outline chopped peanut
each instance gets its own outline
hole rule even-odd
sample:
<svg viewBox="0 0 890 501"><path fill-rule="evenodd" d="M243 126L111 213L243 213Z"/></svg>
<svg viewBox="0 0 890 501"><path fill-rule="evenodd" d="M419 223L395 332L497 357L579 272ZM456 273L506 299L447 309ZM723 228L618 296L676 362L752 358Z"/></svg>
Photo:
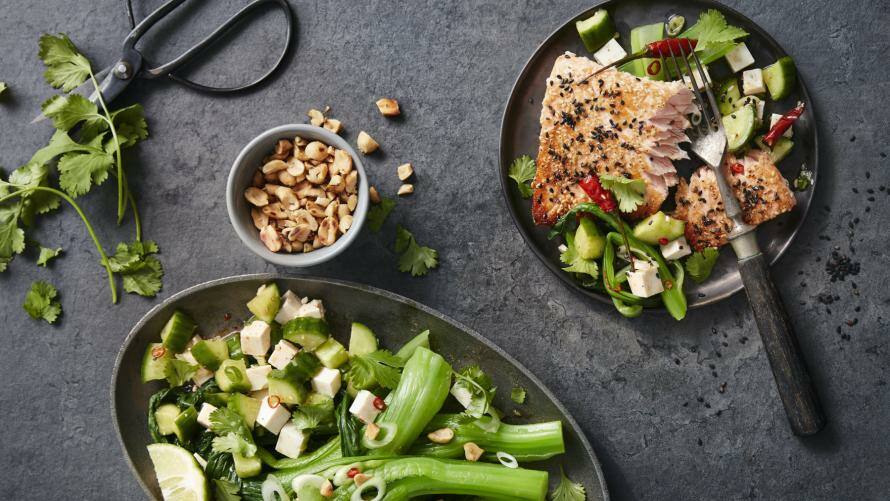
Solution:
<svg viewBox="0 0 890 501"><path fill-rule="evenodd" d="M357 146L361 153L366 155L374 152L379 148L379 144L368 134L364 131L360 131L357 140Z"/></svg>
<svg viewBox="0 0 890 501"><path fill-rule="evenodd" d="M414 173L414 169L411 163L407 163L398 166L397 170L398 176L401 181L405 181L409 179Z"/></svg>
<svg viewBox="0 0 890 501"><path fill-rule="evenodd" d="M314 126L322 126L325 121L324 113L316 109L311 109L306 113L310 118L310 123Z"/></svg>
<svg viewBox="0 0 890 501"><path fill-rule="evenodd" d="M465 452L465 456L466 460L473 462L478 461L481 457L484 452L484 450L472 442L467 442L463 447Z"/></svg>
<svg viewBox="0 0 890 501"><path fill-rule="evenodd" d="M402 184L399 188L397 194L401 196L407 195L412 193L414 192L414 188L413 184L409 184L405 183L407 184Z"/></svg>
<svg viewBox="0 0 890 501"><path fill-rule="evenodd" d="M380 432L380 427L374 423L370 423L367 427L364 434L367 439L372 440L376 439Z"/></svg>
<svg viewBox="0 0 890 501"><path fill-rule="evenodd" d="M388 117L392 117L400 115L400 108L397 100L387 98L382 98L375 102L381 114Z"/></svg>
<svg viewBox="0 0 890 501"><path fill-rule="evenodd" d="M357 473L353 478L354 481L356 486L359 487L372 478L372 477L363 473Z"/></svg>
<svg viewBox="0 0 890 501"><path fill-rule="evenodd" d="M336 134L340 133L342 129L342 124L339 120L335 119L326 119L323 124L324 128Z"/></svg>
<svg viewBox="0 0 890 501"><path fill-rule="evenodd" d="M454 430L450 428L446 427L434 431L429 433L426 437L432 442L438 444L446 444L450 442L454 437Z"/></svg>
<svg viewBox="0 0 890 501"><path fill-rule="evenodd" d="M369 193L371 202L375 204L379 204L381 201L381 199L376 187L372 186L369 189Z"/></svg>

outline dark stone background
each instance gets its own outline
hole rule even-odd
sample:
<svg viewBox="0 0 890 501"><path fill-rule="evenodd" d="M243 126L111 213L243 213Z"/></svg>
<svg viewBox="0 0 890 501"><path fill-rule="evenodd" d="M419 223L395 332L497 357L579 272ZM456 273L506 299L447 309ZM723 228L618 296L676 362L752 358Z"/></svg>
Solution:
<svg viewBox="0 0 890 501"><path fill-rule="evenodd" d="M418 171L417 194L402 200L383 234L364 233L348 253L308 273L369 283L417 299L473 327L516 356L556 392L581 423L602 460L615 499L888 499L890 488L887 310L888 303L886 238L888 173L886 99L890 92L887 55L890 12L885 1L729 1L765 28L794 56L819 109L822 152L820 184L809 222L776 272L831 421L828 429L815 439L799 440L790 434L754 324L742 295L693 313L681 324L656 315L628 321L603 304L589 302L567 290L527 249L507 213L495 173L498 130L502 110L514 78L531 52L555 27L586 5L569 1L473 2L292 2L298 14L298 47L287 69L267 88L239 97L213 98L164 82L137 82L115 104L139 101L146 106L152 137L127 155L128 172L142 209L147 237L159 241L166 274L161 298L199 282L229 275L263 271L296 272L270 266L241 246L225 216L224 187L230 163L242 145L267 127L305 119L305 110L327 104L345 124L350 141L364 128L381 142L383 153L366 162L374 183L388 194L396 191L396 163L411 160ZM113 360L130 326L156 302L129 295L113 307L96 254L73 210L66 209L43 220L34 235L45 245L65 247L65 255L48 269L36 268L33 255L18 259L0 279L0 323L3 327L0 397L1 498L9 499L129 499L142 497L113 434L108 396ZM17 167L50 138L48 126L26 124L50 92L36 56L39 33L66 31L97 66L112 62L127 31L124 1L4 0L0 18L0 77L12 88L0 101L0 165ZM240 39L195 73L202 79L223 83L230 74L245 81L275 58L284 21L271 14L260 16ZM170 57L218 23L242 1L194 2L150 42L165 42L166 49L146 54L155 61ZM398 273L391 246L395 221L412 229L420 242L440 250L441 267L425 279ZM29 319L20 306L31 280L49 280L59 288L65 313L55 328ZM114 190L110 182L82 200L107 247L132 236L132 226L113 227ZM835 247L861 264L861 274L831 283L825 265ZM382 95L400 99L405 120L389 121L379 116L372 102ZM136 2L139 17L161 2ZM829 306L818 300L824 294L841 298Z"/></svg>

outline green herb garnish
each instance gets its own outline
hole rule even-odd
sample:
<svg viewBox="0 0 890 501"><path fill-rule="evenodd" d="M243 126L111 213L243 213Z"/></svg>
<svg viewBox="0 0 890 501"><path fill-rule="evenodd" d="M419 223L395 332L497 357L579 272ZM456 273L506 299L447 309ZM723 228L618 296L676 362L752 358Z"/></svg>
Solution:
<svg viewBox="0 0 890 501"><path fill-rule="evenodd" d="M511 400L517 404L522 404L525 402L527 394L526 390L523 388L518 386L514 386L511 391Z"/></svg>
<svg viewBox="0 0 890 501"><path fill-rule="evenodd" d="M459 372L454 373L455 381L453 388L458 391L468 391L471 396L470 404L464 413L477 419L492 411L491 404L495 394L496 389L490 377L477 365L471 365Z"/></svg>
<svg viewBox="0 0 890 501"><path fill-rule="evenodd" d="M514 160L509 167L508 176L514 180L520 193L523 198L529 198L532 194L532 190L529 183L534 179L536 172L535 162L529 155L524 155Z"/></svg>
<svg viewBox="0 0 890 501"><path fill-rule="evenodd" d="M600 174L599 180L602 187L612 192L619 204L620 212L631 213L644 203L644 196L646 187L645 182L641 179L629 179L622 176L617 176L606 174Z"/></svg>
<svg viewBox="0 0 890 501"><path fill-rule="evenodd" d="M350 359L350 368L345 377L358 389L368 389L378 384L384 388L393 389L398 385L405 362L387 350L378 350L367 354L355 356Z"/></svg>
<svg viewBox="0 0 890 501"><path fill-rule="evenodd" d="M560 482L550 496L551 501L582 501L586 500L586 492L584 486L579 483L573 483L565 474L561 467L560 474Z"/></svg>
<svg viewBox="0 0 890 501"><path fill-rule="evenodd" d="M560 261L569 266L561 268L567 272L586 274L593 278L597 278L599 272L597 262L592 259L584 259L578 253L574 245L574 234L570 232L565 235L566 245L567 250L560 254Z"/></svg>
<svg viewBox="0 0 890 501"><path fill-rule="evenodd" d="M197 372L198 366L190 364L186 361L177 359L169 359L164 367L164 375L171 388L181 386L191 379Z"/></svg>
<svg viewBox="0 0 890 501"><path fill-rule="evenodd" d="M710 247L704 249L700 252L695 252L686 259L685 264L686 273L697 283L701 283L709 277L719 255L719 249Z"/></svg>
<svg viewBox="0 0 890 501"><path fill-rule="evenodd" d="M26 295L23 307L32 318L37 320L42 319L51 324L54 323L62 312L61 304L55 299L58 293L54 286L44 281L35 281Z"/></svg>
<svg viewBox="0 0 890 501"><path fill-rule="evenodd" d="M374 233L379 232L388 216L394 208L396 204L395 200L387 198L382 198L379 204L373 205L368 212L367 219L369 226Z"/></svg>
<svg viewBox="0 0 890 501"><path fill-rule="evenodd" d="M420 246L416 241L412 233L400 225L397 228L395 247L396 252L401 254L398 263L398 267L399 271L409 273L413 276L422 276L427 274L429 270L438 267L438 254L436 250L428 247Z"/></svg>
<svg viewBox="0 0 890 501"><path fill-rule="evenodd" d="M53 249L54 248L47 248L39 245L39 255L36 264L39 266L46 267L49 261L59 256L63 249L61 247Z"/></svg>

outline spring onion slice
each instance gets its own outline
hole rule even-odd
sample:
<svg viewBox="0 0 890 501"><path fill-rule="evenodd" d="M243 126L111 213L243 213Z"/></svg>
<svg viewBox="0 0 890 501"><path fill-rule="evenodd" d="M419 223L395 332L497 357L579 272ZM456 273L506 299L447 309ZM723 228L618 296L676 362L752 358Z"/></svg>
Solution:
<svg viewBox="0 0 890 501"><path fill-rule="evenodd" d="M515 457L511 454L504 452L500 451L496 453L496 457L502 465L508 468L518 468L519 464Z"/></svg>
<svg viewBox="0 0 890 501"><path fill-rule="evenodd" d="M378 439L371 439L364 435L362 437L361 442L362 446L369 450L381 448L391 443L396 436L398 429L398 425L395 423L376 423L380 430L378 436L382 435L382 438Z"/></svg>
<svg viewBox="0 0 890 501"><path fill-rule="evenodd" d="M359 468L362 466L361 463L353 463L341 467L338 469L336 471L333 478L333 484L336 486L341 486L351 481L351 480L348 476L349 471L354 468Z"/></svg>
<svg viewBox="0 0 890 501"><path fill-rule="evenodd" d="M385 480L381 477L373 477L354 491L351 497L351 501L381 501L386 493L386 485ZM373 498L367 499L363 495L372 489L376 489L376 494Z"/></svg>
<svg viewBox="0 0 890 501"><path fill-rule="evenodd" d="M324 477L312 474L303 474L294 478L291 484L292 490L296 493L300 491L303 487L308 486L314 487L320 489L326 481Z"/></svg>
<svg viewBox="0 0 890 501"><path fill-rule="evenodd" d="M263 501L292 501L281 483L275 475L268 475L261 488L262 497Z"/></svg>

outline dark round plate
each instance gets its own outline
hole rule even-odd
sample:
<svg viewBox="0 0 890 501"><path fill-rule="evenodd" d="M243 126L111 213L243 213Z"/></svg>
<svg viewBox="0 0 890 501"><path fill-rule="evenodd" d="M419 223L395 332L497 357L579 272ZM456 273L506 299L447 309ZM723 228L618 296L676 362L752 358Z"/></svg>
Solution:
<svg viewBox="0 0 890 501"><path fill-rule="evenodd" d="M589 501L607 501L609 496L598 460L579 426L553 394L532 374L516 360L482 336L437 312L404 297L368 286L320 278L290 278L268 274L230 277L207 282L177 293L149 311L131 330L116 360L111 387L112 412L116 431L132 471L150 498L161 499L146 447L151 441L147 427L147 405L150 396L165 385L159 381L144 385L140 379L141 359L149 343L157 341L160 330L175 309L182 309L198 320L200 333L205 336L232 331L248 317L246 302L252 298L261 284L274 280L282 290L291 289L298 294L323 299L333 332L345 335L352 321L360 321L372 327L384 346L400 346L422 330L430 329L432 346L457 368L478 363L492 377L499 388L508 389L517 384L527 389L527 403L522 406L523 420L534 421L559 420L563 421L566 451L563 455L528 466L551 471L551 487L558 481L560 465L572 479L585 485ZM516 408L509 398L509 391L499 391L494 402L501 410Z"/></svg>
<svg viewBox="0 0 890 501"><path fill-rule="evenodd" d="M574 24L575 20L586 18L599 8L606 8L615 22L620 34L619 40L626 49L630 31L633 27L665 20L670 14L677 13L685 16L688 26L696 21L700 12L714 7L724 14L729 24L741 27L750 34L745 41L756 61L755 67L765 67L786 53L773 38L751 20L736 11L711 0L690 0L681 2L668 0L610 0L594 6L569 19L543 42L528 61L514 84L502 121L499 153L501 185L509 208L515 223L526 242L546 266L566 284L588 297L612 304L607 295L581 287L569 274L562 271L559 259L558 242L547 240L548 227L535 225L531 216L531 201L521 197L508 173L511 162L521 155L537 156L540 109L545 90L545 82L557 57L566 51L592 57L583 47ZM798 85L789 97L777 103L767 99L765 119L773 112L782 113L799 101L806 102L807 110L794 126L794 148L789 156L780 163L779 168L787 179L794 179L804 163L813 173L814 186L818 175L817 163L818 152L814 110L803 81L798 74ZM790 245L804 222L814 191L812 187L804 192L795 192L797 204L794 210L762 225L758 230L758 238L761 246L771 263L775 263ZM710 278L701 285L687 280L686 292L690 309L727 298L743 288L734 255L730 249L724 249ZM708 66L713 79L718 80L732 73L722 58ZM674 162L680 175L687 177L702 162L688 161Z"/></svg>

